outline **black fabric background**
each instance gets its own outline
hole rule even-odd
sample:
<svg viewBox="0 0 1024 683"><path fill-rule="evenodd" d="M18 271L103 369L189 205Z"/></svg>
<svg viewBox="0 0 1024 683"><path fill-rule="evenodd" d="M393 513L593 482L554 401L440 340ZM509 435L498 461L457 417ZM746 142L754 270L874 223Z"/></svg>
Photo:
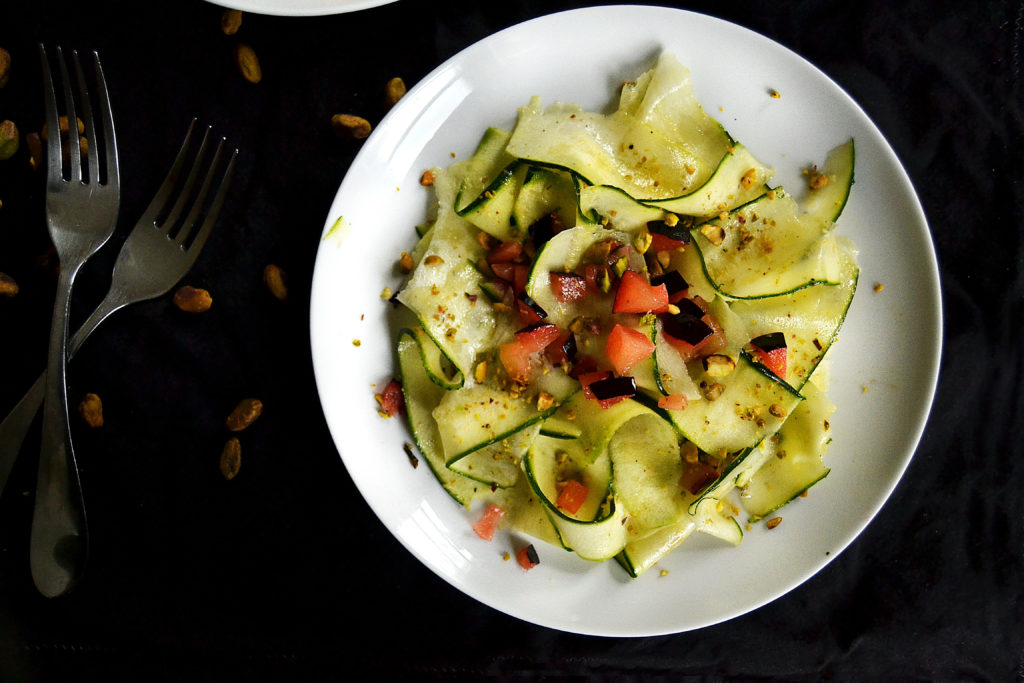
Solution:
<svg viewBox="0 0 1024 683"><path fill-rule="evenodd" d="M10 84L0 91L0 114L31 130L43 116L36 43L100 51L111 86L121 148L123 195L120 232L80 275L73 311L77 322L103 297L118 245L157 187L192 116L212 125L241 149L238 174L217 231L186 281L212 291L215 308L201 317L186 317L166 297L126 309L107 321L70 366L71 396L94 390L105 399L107 425L75 433L92 533L88 576L69 597L46 602L32 588L27 557L37 436L29 440L0 501L0 681L132 680L136 681L410 679L500 677L700 680L1024 681L1024 469L1021 338L1024 327L1022 267L1022 3L913 0L901 3L808 0L689 2L679 6L724 18L762 33L801 54L834 79L863 106L902 159L926 209L940 263L945 325L941 378L930 422L904 480L863 535L815 577L782 598L745 616L696 632L638 640L583 637L532 626L468 599L423 567L398 544L359 497L328 433L314 383L309 345L308 302L313 262L328 209L358 145L334 139L327 124L332 113L356 112L378 121L383 84L397 74L410 85L464 47L518 21L583 4L575 2L400 2L362 12L311 19L246 15L240 35L261 57L265 78L256 86L242 81L231 62L233 40L219 33L220 8L197 0L3 3L0 42L15 58ZM35 262L47 248L41 176L29 174L23 152L0 167L0 268L21 283L19 297L0 301L0 413L6 414L43 368L55 279ZM259 396L269 408L247 435L241 476L225 483L217 469L225 413L244 395ZM283 304L267 296L259 275L268 262L279 263L290 276L291 299Z"/></svg>

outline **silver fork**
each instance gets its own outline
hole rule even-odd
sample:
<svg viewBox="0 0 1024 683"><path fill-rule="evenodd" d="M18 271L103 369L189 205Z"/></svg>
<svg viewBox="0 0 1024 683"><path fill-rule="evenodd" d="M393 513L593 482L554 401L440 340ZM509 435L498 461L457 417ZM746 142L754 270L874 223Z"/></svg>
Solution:
<svg viewBox="0 0 1024 683"><path fill-rule="evenodd" d="M66 163L62 163L62 144L57 101L49 61L44 47L40 45L48 135L47 152L46 216L49 233L60 262L60 272L52 317L44 398L43 426L30 551L32 576L43 595L57 596L68 588L87 547L86 520L68 420L66 374L69 308L74 281L81 267L110 238L116 226L120 199L117 149L108 92L97 53L93 57L102 139L99 135L84 74L76 52L71 53L87 140L91 147L84 155L89 165L84 170L72 84L61 48L56 49L61 82L63 109L68 121Z"/></svg>
<svg viewBox="0 0 1024 683"><path fill-rule="evenodd" d="M67 357L72 357L96 328L113 313L128 305L161 296L175 286L194 264L213 229L220 212L234 171L237 149L226 152L226 140L221 138L210 156L211 132L208 126L199 142L194 119L171 167L148 207L125 241L115 263L110 287L105 297L70 340ZM24 440L42 401L45 376L41 376L0 425L0 494L2 492Z"/></svg>

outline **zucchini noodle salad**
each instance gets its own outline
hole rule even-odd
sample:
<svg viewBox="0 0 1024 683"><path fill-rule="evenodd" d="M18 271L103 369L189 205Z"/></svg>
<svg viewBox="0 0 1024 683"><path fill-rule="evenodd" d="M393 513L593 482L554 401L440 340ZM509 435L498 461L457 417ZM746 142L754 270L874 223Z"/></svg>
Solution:
<svg viewBox="0 0 1024 683"><path fill-rule="evenodd" d="M777 511L825 477L833 405L827 396L826 354L835 341L858 284L857 250L835 229L853 184L854 144L849 138L822 152L823 164L803 169L807 187L790 189L770 183L774 172L707 114L694 93L688 69L665 51L651 69L623 85L607 114L534 98L521 107L512 129L488 128L471 157L426 171L421 182L433 192L432 209L401 259L404 279L391 299L398 322L396 377L377 395L382 415L404 415L418 450L447 494L470 510L472 528L486 541L505 528L592 561L616 560L635 579L696 532L736 545L752 523L778 524ZM544 544L509 547L526 570L543 560Z"/></svg>

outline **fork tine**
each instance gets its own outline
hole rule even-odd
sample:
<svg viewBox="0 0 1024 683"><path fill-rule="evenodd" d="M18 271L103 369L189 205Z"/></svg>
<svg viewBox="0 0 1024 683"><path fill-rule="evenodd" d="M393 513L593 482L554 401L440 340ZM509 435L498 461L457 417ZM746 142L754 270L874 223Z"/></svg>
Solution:
<svg viewBox="0 0 1024 683"><path fill-rule="evenodd" d="M103 69L97 51L92 52L97 89L97 98L100 108L100 119L103 128L105 167L105 174L102 180L103 184L116 186L119 182L119 162L115 131L108 90ZM97 149L96 161L98 169L98 147ZM101 180L97 174L96 181Z"/></svg>
<svg viewBox="0 0 1024 683"><path fill-rule="evenodd" d="M85 130L85 137L90 145L86 158L88 165L88 175L90 182L97 182L99 171L98 149L96 149L98 141L93 114L84 73L77 53L74 49L71 53L83 110L82 114ZM77 134L77 119L72 125L72 121L69 117L69 127L74 126ZM72 151L76 147L70 147Z"/></svg>
<svg viewBox="0 0 1024 683"><path fill-rule="evenodd" d="M208 126L205 132L189 173L171 210L164 220L161 229L167 232L173 229L189 198L191 191L199 172L210 135L210 127Z"/></svg>
<svg viewBox="0 0 1024 683"><path fill-rule="evenodd" d="M44 81L44 89L45 117L48 130L59 130L58 113L53 79L48 56L44 46L40 43L39 48ZM47 135L47 166L48 182L52 184L62 179L61 167L62 163L60 141L59 135Z"/></svg>
<svg viewBox="0 0 1024 683"><path fill-rule="evenodd" d="M77 123L78 119L71 87L71 81L62 49L58 46L57 51L59 69L63 87L64 106L68 122L68 136L67 141L69 148L70 174L69 179L73 181L82 181L81 156L79 152L80 148L80 142ZM48 138L55 138L59 146L61 140L59 125L49 131ZM83 102L83 108L88 109L88 101L86 98Z"/></svg>
<svg viewBox="0 0 1024 683"><path fill-rule="evenodd" d="M235 164L238 153L237 147L232 152L222 176L220 180L220 184L214 196L200 230L187 248L188 252L195 258L207 240L218 217L233 176Z"/></svg>
<svg viewBox="0 0 1024 683"><path fill-rule="evenodd" d="M222 137L219 141L202 183L189 212L176 239L179 245L184 245L195 225L197 218L202 211L213 180L214 173L220 162L226 140Z"/></svg>
<svg viewBox="0 0 1024 683"><path fill-rule="evenodd" d="M197 119L193 118L175 159L165 178L141 218L140 222L155 223L159 212L166 205L183 167L189 149L191 145Z"/></svg>

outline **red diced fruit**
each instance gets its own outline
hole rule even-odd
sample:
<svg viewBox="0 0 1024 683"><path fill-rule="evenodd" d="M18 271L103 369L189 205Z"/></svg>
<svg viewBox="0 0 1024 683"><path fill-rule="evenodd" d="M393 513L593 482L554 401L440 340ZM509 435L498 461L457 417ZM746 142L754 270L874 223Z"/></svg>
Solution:
<svg viewBox="0 0 1024 683"><path fill-rule="evenodd" d="M383 391L377 396L382 411L390 417L404 414L405 410L404 396L400 382L393 378L385 387Z"/></svg>
<svg viewBox="0 0 1024 683"><path fill-rule="evenodd" d="M525 290L529 275L529 266L521 264L514 265L512 284L513 282L514 292L517 296Z"/></svg>
<svg viewBox="0 0 1024 683"><path fill-rule="evenodd" d="M502 243L490 251L486 258L487 262L491 264L499 264L512 262L521 256L523 252L523 243L512 241Z"/></svg>
<svg viewBox="0 0 1024 683"><path fill-rule="evenodd" d="M633 271L625 271L621 278L613 305L613 313L635 313L639 314L650 313L663 313L668 311L669 299L666 285L651 286L643 276Z"/></svg>
<svg viewBox="0 0 1024 683"><path fill-rule="evenodd" d="M486 509L480 519L472 525L473 529L480 538L487 541L491 541L505 513L504 509L497 505L491 504Z"/></svg>
<svg viewBox="0 0 1024 683"><path fill-rule="evenodd" d="M543 320L539 314L527 304L521 301L517 301L516 304L519 317L519 321L521 325L526 326L538 323Z"/></svg>
<svg viewBox="0 0 1024 683"><path fill-rule="evenodd" d="M529 380L532 354L542 351L559 337L560 331L554 324L542 323L517 332L515 341L499 346L499 358L508 375L515 381L525 382Z"/></svg>
<svg viewBox="0 0 1024 683"><path fill-rule="evenodd" d="M525 383L529 380L531 365L530 354L521 342L516 341L499 346L499 358L509 377L516 381Z"/></svg>
<svg viewBox="0 0 1024 683"><path fill-rule="evenodd" d="M667 410L684 410L688 405L688 400L683 394L674 394L659 398L658 403L659 408Z"/></svg>
<svg viewBox="0 0 1024 683"><path fill-rule="evenodd" d="M786 347L782 347L767 351L755 346L752 349L755 356L759 361L781 379L785 379L787 371L787 361L788 351Z"/></svg>
<svg viewBox="0 0 1024 683"><path fill-rule="evenodd" d="M591 356L584 355L577 359L573 364L569 373L570 377L578 380L586 374L594 372L597 368L596 360Z"/></svg>
<svg viewBox="0 0 1024 683"><path fill-rule="evenodd" d="M576 514L586 499L588 494L588 488L582 483L573 479L569 479L562 488L557 498L556 503L557 507L571 514Z"/></svg>
<svg viewBox="0 0 1024 683"><path fill-rule="evenodd" d="M652 251L655 253L663 251L672 251L684 249L688 244L682 241L673 239L659 233L651 232L652 241L648 251Z"/></svg>
<svg viewBox="0 0 1024 683"><path fill-rule="evenodd" d="M567 303L577 301L583 298L587 293L587 282L585 278L574 274L550 273L550 281L553 293L558 300L563 303Z"/></svg>
<svg viewBox="0 0 1024 683"><path fill-rule="evenodd" d="M523 345L527 353L533 353L541 351L553 342L558 339L561 333L557 326L552 323L535 325L515 333L515 339Z"/></svg>
<svg viewBox="0 0 1024 683"><path fill-rule="evenodd" d="M509 263L491 263L491 268L497 277L510 283L515 279L514 272L515 264Z"/></svg>
<svg viewBox="0 0 1024 683"><path fill-rule="evenodd" d="M605 349L605 353L618 375L626 375L638 364L650 356L655 349L654 343L644 334L640 331L617 324L609 334Z"/></svg>
<svg viewBox="0 0 1024 683"><path fill-rule="evenodd" d="M518 564L525 570L529 570L538 565L539 563L539 558L533 545L531 544L518 551L516 555Z"/></svg>

